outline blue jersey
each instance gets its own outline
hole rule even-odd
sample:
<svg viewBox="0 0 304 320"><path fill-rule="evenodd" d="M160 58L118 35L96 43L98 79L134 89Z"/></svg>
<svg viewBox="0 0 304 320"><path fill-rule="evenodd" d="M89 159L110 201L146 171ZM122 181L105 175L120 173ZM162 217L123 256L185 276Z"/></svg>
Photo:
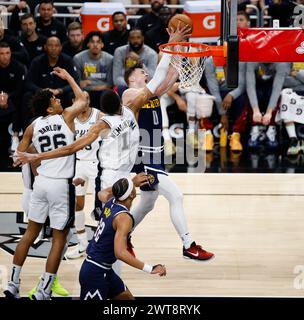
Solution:
<svg viewBox="0 0 304 320"><path fill-rule="evenodd" d="M134 225L134 221L129 211L126 207L120 204L115 203L115 199L111 198L105 205L102 212L101 218L96 231L92 239L89 244L87 251L87 259L95 262L106 267L111 267L112 264L117 260L115 255L114 248L114 241L116 230L113 229L112 223L114 218L119 214L125 212L129 214L132 219Z"/></svg>
<svg viewBox="0 0 304 320"><path fill-rule="evenodd" d="M163 158L164 144L162 134L162 114L161 109L160 102L159 98L155 97L150 99L147 103L145 103L139 112L138 119L138 124L140 129L141 137L141 141L140 141L138 158L135 164L141 164L151 166L156 165L158 169L160 165L163 168ZM135 166L135 171L138 171Z"/></svg>

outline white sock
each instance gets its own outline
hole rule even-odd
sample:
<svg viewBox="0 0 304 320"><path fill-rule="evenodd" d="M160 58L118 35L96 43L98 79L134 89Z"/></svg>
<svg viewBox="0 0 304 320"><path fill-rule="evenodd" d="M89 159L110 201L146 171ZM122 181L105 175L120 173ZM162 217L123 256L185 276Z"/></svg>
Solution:
<svg viewBox="0 0 304 320"><path fill-rule="evenodd" d="M20 282L20 274L22 267L23 266L19 266L14 264L13 263L11 277L11 281L15 283L15 284L19 284Z"/></svg>
<svg viewBox="0 0 304 320"><path fill-rule="evenodd" d="M87 234L85 231L84 233L78 234L77 233L77 237L79 241L80 246L84 248L86 248L88 244L87 235Z"/></svg>
<svg viewBox="0 0 304 320"><path fill-rule="evenodd" d="M285 123L286 130L288 134L289 138L297 138L295 127L295 126L294 122L290 122L292 123Z"/></svg>
<svg viewBox="0 0 304 320"><path fill-rule="evenodd" d="M77 232L80 231L85 230L85 214L83 210L80 210L75 212L75 228Z"/></svg>
<svg viewBox="0 0 304 320"><path fill-rule="evenodd" d="M46 294L50 295L51 293L51 289L53 285L56 275L51 273L45 272L43 276L41 277L44 279L43 282L42 289Z"/></svg>
<svg viewBox="0 0 304 320"><path fill-rule="evenodd" d="M181 240L182 238L183 246L186 248L184 249L189 249L193 241L190 234L188 233L181 235Z"/></svg>
<svg viewBox="0 0 304 320"><path fill-rule="evenodd" d="M163 128L162 133L163 137L165 141L171 141L171 137L169 131L169 129L167 128Z"/></svg>

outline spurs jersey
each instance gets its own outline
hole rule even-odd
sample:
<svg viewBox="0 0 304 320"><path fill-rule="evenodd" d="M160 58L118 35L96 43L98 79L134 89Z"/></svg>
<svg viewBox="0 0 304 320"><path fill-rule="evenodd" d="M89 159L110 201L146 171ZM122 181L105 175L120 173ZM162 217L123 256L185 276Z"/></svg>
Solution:
<svg viewBox="0 0 304 320"><path fill-rule="evenodd" d="M100 112L97 108L92 108L91 113L89 117L86 121L82 121L77 118L76 117L74 121L75 123L75 131L76 139L78 139L87 133L92 125L96 123L96 122L99 118ZM97 160L97 151L99 147L99 139L96 139L93 143L80 150L76 153L76 158L80 160L91 161Z"/></svg>
<svg viewBox="0 0 304 320"><path fill-rule="evenodd" d="M73 143L74 139L74 134L65 122L62 115L51 115L53 116L39 117L33 123L33 136L32 141L38 153L41 153L53 150L67 145ZM39 175L52 178L71 178L74 176L75 160L75 155L71 155L69 156L42 161L40 166L38 167L37 171Z"/></svg>
<svg viewBox="0 0 304 320"><path fill-rule="evenodd" d="M109 125L110 131L106 137L102 139L98 154L98 158L101 168L106 169L128 172L131 172L137 156L139 141L139 128L133 112L127 107L123 106L121 115L106 115L101 119Z"/></svg>

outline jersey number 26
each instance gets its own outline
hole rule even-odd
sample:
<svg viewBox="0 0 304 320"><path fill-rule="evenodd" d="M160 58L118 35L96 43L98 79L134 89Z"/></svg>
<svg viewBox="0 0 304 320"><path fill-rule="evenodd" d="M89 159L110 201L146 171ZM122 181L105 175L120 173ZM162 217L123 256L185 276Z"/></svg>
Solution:
<svg viewBox="0 0 304 320"><path fill-rule="evenodd" d="M41 152L45 152L53 150L63 146L66 146L67 144L65 140L66 140L66 136L63 134L57 134L52 137L48 136L40 136L38 140L40 144Z"/></svg>

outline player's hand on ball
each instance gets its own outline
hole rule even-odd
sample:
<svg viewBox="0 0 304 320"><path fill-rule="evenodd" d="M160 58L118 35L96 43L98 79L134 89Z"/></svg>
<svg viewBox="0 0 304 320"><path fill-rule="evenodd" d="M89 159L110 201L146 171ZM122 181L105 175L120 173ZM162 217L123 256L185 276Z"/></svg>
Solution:
<svg viewBox="0 0 304 320"><path fill-rule="evenodd" d="M166 269L165 265L158 264L158 265L153 266L153 268L151 274L159 274L159 276L166 276Z"/></svg>
<svg viewBox="0 0 304 320"><path fill-rule="evenodd" d="M147 175L143 172L142 172L138 174L132 179L135 186L136 187L140 187L145 185L148 184L148 180Z"/></svg>
<svg viewBox="0 0 304 320"><path fill-rule="evenodd" d="M179 42L187 40L191 35L192 29L191 31L191 27L187 25L182 26L180 25L182 24L178 23L176 30L171 29L167 28L167 31L169 34L170 35L169 42Z"/></svg>

